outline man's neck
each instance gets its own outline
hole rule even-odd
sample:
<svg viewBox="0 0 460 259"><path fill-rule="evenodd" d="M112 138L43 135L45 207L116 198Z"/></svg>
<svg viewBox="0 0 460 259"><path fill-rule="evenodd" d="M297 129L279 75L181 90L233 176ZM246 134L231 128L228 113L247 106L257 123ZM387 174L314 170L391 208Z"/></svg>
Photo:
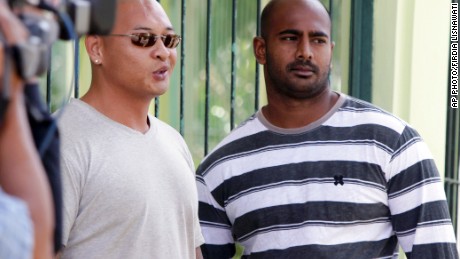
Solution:
<svg viewBox="0 0 460 259"><path fill-rule="evenodd" d="M94 89L90 89L88 93L81 98L81 100L109 118L132 129L143 133L147 132L150 126L148 119L148 111L150 102L147 99L143 100L135 99L126 95L121 98L105 93L98 92Z"/></svg>
<svg viewBox="0 0 460 259"><path fill-rule="evenodd" d="M287 99L282 101L278 100L274 102L269 101L268 105L262 108L263 116L272 124L281 128L298 128L306 126L319 119L327 113L332 108L339 98L338 94L329 89L328 89L316 97L311 99L299 100Z"/></svg>

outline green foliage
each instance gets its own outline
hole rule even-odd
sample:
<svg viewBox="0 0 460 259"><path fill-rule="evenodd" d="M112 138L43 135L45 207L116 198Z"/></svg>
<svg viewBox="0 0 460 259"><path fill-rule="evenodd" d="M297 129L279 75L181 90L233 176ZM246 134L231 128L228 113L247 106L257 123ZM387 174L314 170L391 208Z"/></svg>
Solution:
<svg viewBox="0 0 460 259"><path fill-rule="evenodd" d="M186 12L184 28L181 27L181 5L176 1L170 1L162 0L162 4L169 15L176 30L183 33L185 49L184 54L184 103L183 134L190 148L196 164L200 162L204 155L205 135L204 137L206 100L208 100L209 115L208 144L209 151L230 132L231 128L242 122L255 111L255 74L256 64L252 49L252 40L256 33L256 22L257 1L237 1L236 13L232 9L232 1L211 1L210 20L210 26L207 25L207 1L186 1ZM180 129L179 107L180 81L181 68L178 61L169 93L160 98L160 118L172 124L176 129ZM234 95L234 126L231 125L231 99ZM235 42L232 44L232 18L235 14ZM210 28L209 54L206 52L208 32L206 28ZM210 94L206 97L206 80L208 80ZM206 59L209 55L209 70L206 72ZM177 55L181 55L180 48ZM233 80L234 89L231 90ZM234 75L232 79L232 66Z"/></svg>

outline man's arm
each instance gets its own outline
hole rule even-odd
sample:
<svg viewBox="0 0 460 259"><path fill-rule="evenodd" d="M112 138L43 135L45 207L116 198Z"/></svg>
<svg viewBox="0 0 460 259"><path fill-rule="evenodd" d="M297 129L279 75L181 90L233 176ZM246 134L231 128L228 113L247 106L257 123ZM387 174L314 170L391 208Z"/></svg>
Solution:
<svg viewBox="0 0 460 259"><path fill-rule="evenodd" d="M458 252L456 246L456 240L448 208L441 178L427 146L420 137L417 132L410 127L406 127L397 143L393 157L388 167L390 177L388 187L389 206L392 216L392 223L400 244L408 258L425 258L435 254L437 258L458 258Z"/></svg>
<svg viewBox="0 0 460 259"><path fill-rule="evenodd" d="M199 212L201 228L205 243L201 247L201 251L203 255L203 258L230 258L234 256L236 252L236 248L234 242L231 231L231 224L229 221L224 209L217 203L209 190L203 177L198 172L196 178L199 200Z"/></svg>

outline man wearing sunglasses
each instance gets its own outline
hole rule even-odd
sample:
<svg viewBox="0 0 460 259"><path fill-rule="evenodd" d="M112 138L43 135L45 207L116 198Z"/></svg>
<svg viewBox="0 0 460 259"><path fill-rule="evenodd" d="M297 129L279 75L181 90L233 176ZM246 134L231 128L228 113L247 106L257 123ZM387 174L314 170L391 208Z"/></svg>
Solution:
<svg viewBox="0 0 460 259"><path fill-rule="evenodd" d="M194 165L185 142L178 132L148 113L149 106L153 98L161 95L167 91L171 74L176 62L176 48L181 39L175 32L167 15L156 0L120 0L118 4L115 24L110 35L102 36L91 35L86 37L85 44L92 66L92 78L89 90L81 99L72 99L65 109L59 124L62 140L62 160L64 204L63 258L201 258L200 246L203 242L197 216L198 201L194 179Z"/></svg>

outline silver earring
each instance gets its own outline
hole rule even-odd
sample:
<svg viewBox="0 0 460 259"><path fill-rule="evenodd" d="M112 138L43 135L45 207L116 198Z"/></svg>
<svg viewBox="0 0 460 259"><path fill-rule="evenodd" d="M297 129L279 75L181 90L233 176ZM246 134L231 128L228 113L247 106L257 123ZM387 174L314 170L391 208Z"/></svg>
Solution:
<svg viewBox="0 0 460 259"><path fill-rule="evenodd" d="M97 59L94 61L96 64L99 64L100 61Z"/></svg>

